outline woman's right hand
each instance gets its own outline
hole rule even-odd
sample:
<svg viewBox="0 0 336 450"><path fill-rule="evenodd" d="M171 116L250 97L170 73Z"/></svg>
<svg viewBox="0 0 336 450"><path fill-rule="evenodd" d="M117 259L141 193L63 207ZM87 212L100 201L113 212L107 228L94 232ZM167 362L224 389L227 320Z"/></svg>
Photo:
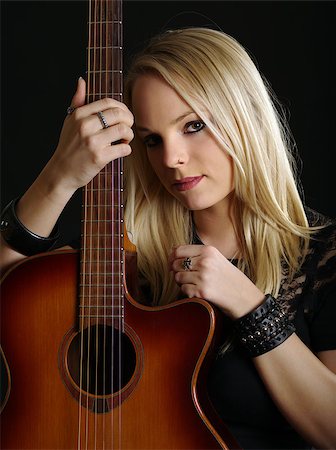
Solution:
<svg viewBox="0 0 336 450"><path fill-rule="evenodd" d="M53 180L61 189L72 193L92 180L110 161L131 154L131 148L129 144L134 137L132 127L134 121L133 116L125 104L110 98L105 98L85 105L85 96L86 84L84 79L80 78L77 85L77 89L70 105L76 110L65 118L58 145L54 154L44 170L44 175L48 174L48 178ZM104 128L97 114L100 110L103 114L109 127Z"/></svg>
<svg viewBox="0 0 336 450"><path fill-rule="evenodd" d="M85 105L86 82L80 77L71 105L76 110L65 118L58 145L55 152L35 181L20 199L16 206L16 213L21 223L30 231L40 236L49 236L64 207L77 189L85 185L101 171L106 164L117 158L125 156L131 153L130 142L133 138L133 132L131 128L133 124L133 116L126 106L120 102L109 98L104 99ZM4 240L1 244L0 261L0 270L6 270L25 256L10 247ZM109 127L104 129L97 114L98 110L102 112Z"/></svg>

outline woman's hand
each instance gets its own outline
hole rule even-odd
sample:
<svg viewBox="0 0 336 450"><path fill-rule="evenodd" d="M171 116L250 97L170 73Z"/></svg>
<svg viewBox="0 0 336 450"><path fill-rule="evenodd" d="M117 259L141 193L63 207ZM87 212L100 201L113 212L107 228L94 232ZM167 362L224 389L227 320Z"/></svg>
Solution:
<svg viewBox="0 0 336 450"><path fill-rule="evenodd" d="M70 105L75 109L73 113L67 116L64 123L56 151L47 165L44 171L57 185L68 192L72 192L85 185L107 165L111 160L131 154L131 149L129 144L133 137L133 132L131 128L134 122L132 114L124 104L116 100L107 98L85 105L85 95L86 83L81 77L78 81L77 90ZM102 112L109 127L104 129L98 115L98 111Z"/></svg>
<svg viewBox="0 0 336 450"><path fill-rule="evenodd" d="M176 282L180 285L182 292L190 298L194 297L206 299L222 309L224 313L233 319L241 317L261 304L265 296L250 280L214 247L203 245L184 245L175 248L169 258L170 268L174 273ZM184 268L184 262L185 258L190 258L191 262L191 266L189 270Z"/></svg>

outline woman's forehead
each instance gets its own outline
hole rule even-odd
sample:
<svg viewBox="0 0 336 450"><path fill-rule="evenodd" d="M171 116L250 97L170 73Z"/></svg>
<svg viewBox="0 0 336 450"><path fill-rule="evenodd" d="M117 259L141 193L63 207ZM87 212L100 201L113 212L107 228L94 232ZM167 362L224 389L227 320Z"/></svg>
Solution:
<svg viewBox="0 0 336 450"><path fill-rule="evenodd" d="M142 75L134 83L132 91L132 108L137 126L141 126L151 128L150 123L155 123L160 120L169 123L186 114L192 113L193 111L186 101L165 81L159 77L151 75Z"/></svg>

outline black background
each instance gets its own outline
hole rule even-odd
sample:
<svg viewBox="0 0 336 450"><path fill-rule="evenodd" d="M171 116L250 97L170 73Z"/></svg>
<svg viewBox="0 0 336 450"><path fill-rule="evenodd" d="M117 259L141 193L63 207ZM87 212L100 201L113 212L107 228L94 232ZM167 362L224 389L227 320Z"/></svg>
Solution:
<svg viewBox="0 0 336 450"><path fill-rule="evenodd" d="M257 62L260 70L270 82L280 101L285 106L303 164L301 176L307 204L329 216L336 217L334 145L335 121L335 61L336 25L335 2L253 1L135 1L125 0L124 5L124 44L126 57L138 50L149 37L164 29L182 26L204 25L217 26L241 42ZM55 150L67 106L70 102L78 76L86 76L87 6L85 1L79 0L74 2L66 1L1 1L2 40L1 45L1 202L2 208L11 198L23 194ZM62 221L64 240L77 233L79 228L80 198L78 193L65 210Z"/></svg>

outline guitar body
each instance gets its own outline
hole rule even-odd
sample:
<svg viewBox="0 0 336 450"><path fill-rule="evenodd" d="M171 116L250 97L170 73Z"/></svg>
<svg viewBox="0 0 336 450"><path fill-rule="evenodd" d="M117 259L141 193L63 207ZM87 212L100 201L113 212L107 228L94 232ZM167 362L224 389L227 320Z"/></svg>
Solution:
<svg viewBox="0 0 336 450"><path fill-rule="evenodd" d="M72 360L79 359L74 342L78 336L78 305L77 280L79 267L77 251L62 251L30 258L8 273L1 285L1 327L2 363L6 376L1 417L1 449L8 449L193 449L216 449L232 447L231 439L215 416L208 401L204 384L208 351L211 347L216 319L214 311L207 302L195 300L177 302L166 307L150 308L136 303L127 292L125 304L125 323L126 349L131 354L126 380L123 385L110 392L96 390L85 389L86 383L80 387L75 372L80 363ZM95 335L92 328L91 347Z"/></svg>

